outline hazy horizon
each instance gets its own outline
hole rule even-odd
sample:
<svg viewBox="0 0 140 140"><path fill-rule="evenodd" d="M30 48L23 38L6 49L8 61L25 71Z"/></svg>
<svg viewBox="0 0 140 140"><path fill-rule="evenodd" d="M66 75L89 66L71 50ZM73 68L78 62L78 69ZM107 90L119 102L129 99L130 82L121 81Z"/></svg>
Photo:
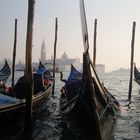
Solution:
<svg viewBox="0 0 140 140"><path fill-rule="evenodd" d="M101 0L85 0L85 4L89 34L90 52L92 59L93 35L94 27L94 23L95 17L97 20L97 49L96 64L105 64L107 72L114 70L118 68L129 68L130 66L131 43L132 33L132 27L133 21L136 21L135 46L134 53L134 60L139 68L140 64L138 55L140 51L140 46L139 48L140 40L138 39L140 32L140 17L139 10L140 1L136 0L119 0L115 1L109 0L108 1L104 0L100 1ZM40 55L41 46L44 39L45 41L47 53L47 59L51 58L53 54L54 41L55 19L57 16L58 20L58 29L57 52L57 58L60 58L63 53L66 52L70 58L80 58L82 63L83 47L80 18L79 0L58 0L36 0L35 5L34 29L33 36L33 47L32 58L33 62L38 62ZM25 61L25 48L27 17L27 9L28 1L23 1L15 0L11 1L7 0L0 0L0 15L1 19L0 28L0 43L2 51L1 50L0 60L7 58L12 59L13 52L14 36L14 26L15 18L19 19L18 20L17 48L17 53L16 58L17 62L20 60Z"/></svg>

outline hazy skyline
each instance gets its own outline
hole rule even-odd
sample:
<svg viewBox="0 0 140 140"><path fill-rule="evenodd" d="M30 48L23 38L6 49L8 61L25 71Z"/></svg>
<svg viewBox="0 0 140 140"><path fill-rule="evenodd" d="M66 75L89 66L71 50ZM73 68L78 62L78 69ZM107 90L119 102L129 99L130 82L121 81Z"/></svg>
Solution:
<svg viewBox="0 0 140 140"><path fill-rule="evenodd" d="M120 67L129 68L130 66L130 53L131 49L132 27L133 21L136 21L136 27L134 56L134 60L139 68L140 66L139 56L140 50L140 42L139 38L140 34L140 8L139 10L140 0L85 0L85 5L87 18L89 37L90 48L91 58L92 58L93 37L94 25L94 21L97 17L97 50L96 63L101 64L105 64L106 68L106 71L110 71ZM44 39L46 45L47 59L51 58L53 54L54 41L54 37L55 17L59 18L58 19L58 30L57 53L57 58L60 58L65 51L70 58L74 58L78 57L82 60L83 46L81 30L80 15L79 4L79 0L36 0L35 7L34 27L33 38L33 56L32 60L38 62L40 55L41 46ZM17 53L16 61L20 60L25 61L25 48L27 17L27 10L28 0L0 0L0 43L1 49L0 60L3 60L4 58L8 58L12 59L14 38L14 26L15 18L19 19L18 20Z"/></svg>

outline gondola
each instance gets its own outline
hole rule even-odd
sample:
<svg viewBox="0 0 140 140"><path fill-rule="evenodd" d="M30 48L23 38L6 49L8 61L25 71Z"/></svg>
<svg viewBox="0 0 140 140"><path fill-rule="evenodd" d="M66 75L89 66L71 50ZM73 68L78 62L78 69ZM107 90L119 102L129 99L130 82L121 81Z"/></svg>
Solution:
<svg viewBox="0 0 140 140"><path fill-rule="evenodd" d="M43 68L45 67L41 61L42 60L39 60L39 64L38 69Z"/></svg>
<svg viewBox="0 0 140 140"><path fill-rule="evenodd" d="M83 133L86 140L111 140L113 137L114 128L115 128L120 109L119 103L115 97L109 92L108 91L100 81L98 77L94 67L90 59L89 53L88 51L89 47L88 40L88 35L86 22L84 4L83 0L80 0L80 5L82 24L83 41L84 45L83 62L83 71L82 73L78 73L78 71L72 67L71 70L70 74L67 80L62 79L62 76L61 78L64 83L65 81L65 85L62 87L61 91L59 108L60 114L62 118L66 123L68 128L76 127L80 129L82 133Z"/></svg>
<svg viewBox="0 0 140 140"><path fill-rule="evenodd" d="M8 93L6 88L5 91L4 91L0 93L0 119L1 125L4 124L9 124L14 123L14 121L18 119L19 116L24 116L26 99L25 98L25 80L24 75L22 78L21 76L13 88L9 88ZM34 85L33 103L33 114L38 114L38 112L40 112L46 104L46 103L50 96L52 92L53 81L54 81L53 77L50 75L46 74L47 70L48 71L45 67L43 68L39 68L37 72L33 73Z"/></svg>
<svg viewBox="0 0 140 140"><path fill-rule="evenodd" d="M53 64L51 63L46 63L45 65L50 68L48 70L51 72L53 72ZM39 67L40 67L44 66L42 62L41 61L40 59L39 63ZM55 71L57 74L59 72L58 67L59 66L56 66Z"/></svg>
<svg viewBox="0 0 140 140"><path fill-rule="evenodd" d="M1 82L6 83L6 81L7 81L11 74L11 70L8 63L6 59L5 58L5 63L3 67L0 71L0 81L3 81Z"/></svg>
<svg viewBox="0 0 140 140"><path fill-rule="evenodd" d="M140 85L140 74L137 68L136 69L136 64L134 64L134 79L137 83L138 84Z"/></svg>

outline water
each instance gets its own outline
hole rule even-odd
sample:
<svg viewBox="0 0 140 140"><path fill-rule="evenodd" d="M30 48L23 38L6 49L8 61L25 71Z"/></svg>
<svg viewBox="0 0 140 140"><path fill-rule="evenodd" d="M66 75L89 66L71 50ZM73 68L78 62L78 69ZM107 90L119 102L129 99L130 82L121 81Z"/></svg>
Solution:
<svg viewBox="0 0 140 140"><path fill-rule="evenodd" d="M140 140L140 134L139 130L140 120L140 107L139 109L140 103L140 94L139 96L140 90L140 86L134 81L133 80L132 97L132 101L130 105L128 107L128 100L127 102L128 97L129 83L129 76L130 74L128 70L124 70L122 71L118 71L110 73L106 73L106 74L100 76L100 78L102 78L105 84L112 93L118 100L120 102L121 108L121 113L119 118L118 119L117 128L116 128L114 140Z"/></svg>
<svg viewBox="0 0 140 140"><path fill-rule="evenodd" d="M100 79L111 93L117 98L120 103L121 107L121 111L117 124L114 136L114 140L140 140L140 127L140 107L139 109L140 101L140 86L135 83L137 82L133 81L132 98L132 102L128 107L128 103L127 98L128 98L129 76L129 72L128 70L124 70L122 71L116 71L109 73L99 74ZM59 79L60 74L56 74L56 83L55 92L54 96L51 97L46 106L46 108L38 117L34 124L32 138L34 140L82 140L84 139L78 130L70 130L66 129L65 125L61 119L58 109L59 107L59 103L60 89L63 85L63 84ZM4 137L0 137L0 140L13 140L22 139L22 136L19 137L20 132L24 129L16 126L15 128L11 129L11 133L6 133ZM22 72L18 72L17 74L16 72L16 78L17 80L19 76L23 74ZM66 72L65 77L69 76Z"/></svg>

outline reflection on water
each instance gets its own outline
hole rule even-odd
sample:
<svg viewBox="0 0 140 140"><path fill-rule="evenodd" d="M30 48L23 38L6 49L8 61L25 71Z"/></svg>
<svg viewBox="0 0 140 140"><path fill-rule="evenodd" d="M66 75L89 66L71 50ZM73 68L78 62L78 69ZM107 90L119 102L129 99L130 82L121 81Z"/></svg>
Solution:
<svg viewBox="0 0 140 140"><path fill-rule="evenodd" d="M114 136L114 140L140 140L139 125L140 125L140 94L139 96L140 90L140 86L138 86L133 80L132 98L132 102L128 107L127 104L128 104L127 100L128 96L129 78L129 71L118 71L109 73L99 74L99 78L104 84L111 93L117 98L120 103L121 107L121 113L118 119L118 120ZM65 124L61 119L58 109L59 111L59 103L60 89L63 84L59 79L60 74L56 74L56 83L55 92L54 96L51 97L46 106L45 110L39 115L37 119L33 125L33 130L32 139L35 140L84 140L84 136L80 133L80 130L76 129L72 130L68 129ZM15 126L11 126L11 131L9 132L6 131L4 135L0 138L0 140L12 140L23 139L23 137L18 135L23 131L23 129L19 124ZM23 74L22 72L17 72L16 74L16 78L17 80L19 76ZM65 77L69 76L66 72Z"/></svg>

